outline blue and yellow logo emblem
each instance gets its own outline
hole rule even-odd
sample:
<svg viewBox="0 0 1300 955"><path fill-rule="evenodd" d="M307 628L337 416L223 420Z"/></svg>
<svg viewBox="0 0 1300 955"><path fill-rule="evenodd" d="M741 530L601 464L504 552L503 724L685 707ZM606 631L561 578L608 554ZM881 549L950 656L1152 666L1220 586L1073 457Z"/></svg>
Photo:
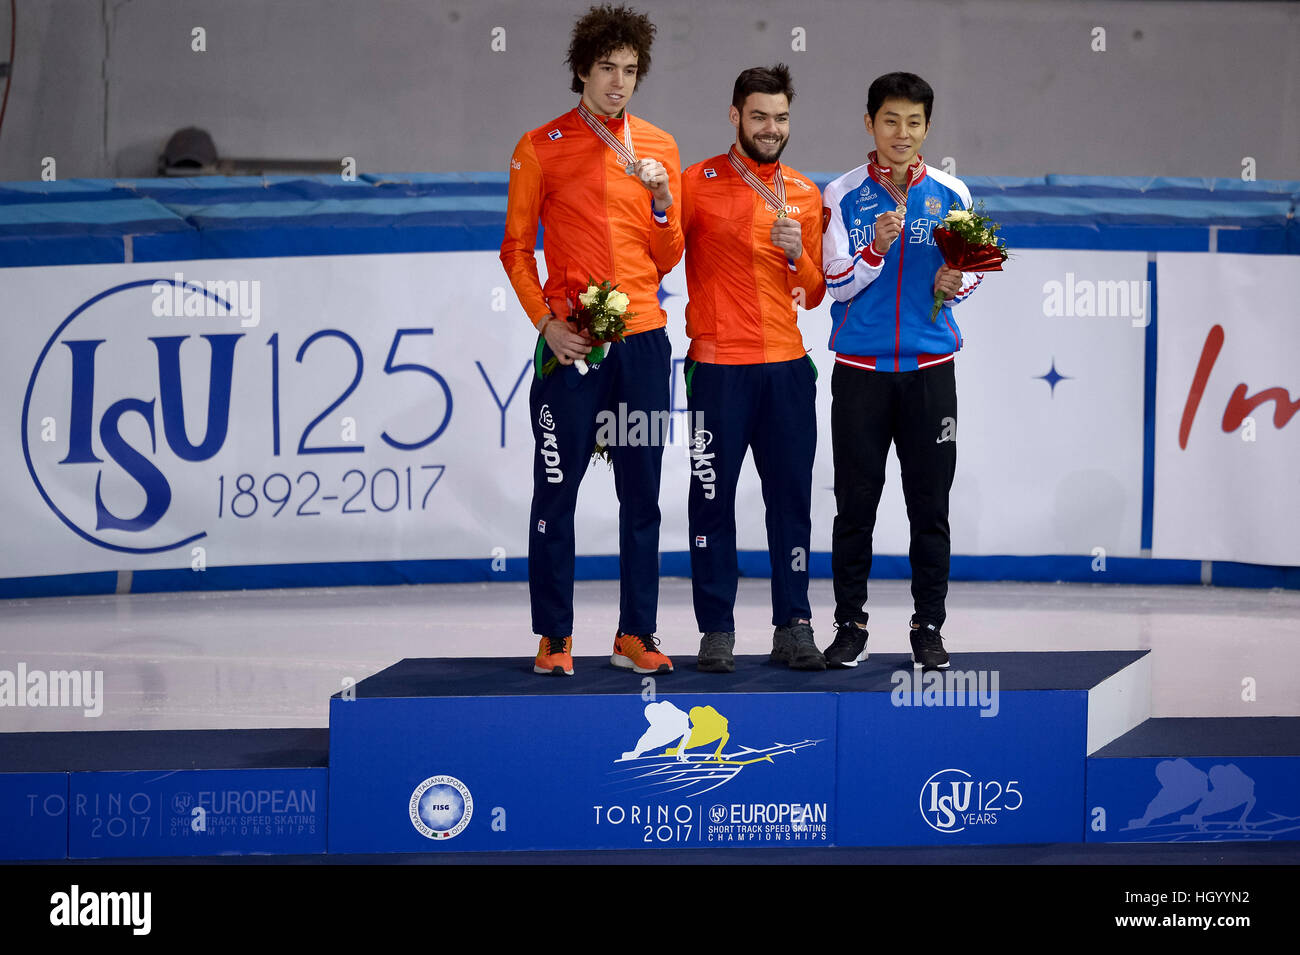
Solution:
<svg viewBox="0 0 1300 955"><path fill-rule="evenodd" d="M774 756L791 754L822 741L805 739L790 743L778 742L760 749L740 745L727 751L731 741L729 720L712 705L696 706L686 712L667 700L648 703L644 709L647 726L632 750L623 753L616 763L616 773L625 774L633 789L669 790L684 796L698 795L719 787L735 778L745 767L758 763L773 763Z"/></svg>

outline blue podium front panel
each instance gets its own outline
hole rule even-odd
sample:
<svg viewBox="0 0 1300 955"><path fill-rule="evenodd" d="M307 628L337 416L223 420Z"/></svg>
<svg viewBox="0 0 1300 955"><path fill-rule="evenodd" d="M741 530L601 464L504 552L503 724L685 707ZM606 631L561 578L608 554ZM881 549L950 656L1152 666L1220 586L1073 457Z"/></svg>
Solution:
<svg viewBox="0 0 1300 955"><path fill-rule="evenodd" d="M623 680L630 692L614 695L567 695L331 700L330 852L609 848L829 844L833 840L836 702L830 693L745 694L668 692L673 678L660 679L653 698L641 696L639 680L628 673Z"/></svg>
<svg viewBox="0 0 1300 955"><path fill-rule="evenodd" d="M579 658L572 678L536 676L530 659L411 659L396 664L331 699L329 852L540 849L784 845L904 845L1081 841L1089 691L1143 656L1143 650L1063 653L970 653L958 658L965 669L921 676L906 655L880 654L853 670L795 672L757 657L739 657L733 674L703 674L688 665L672 674L643 677L610 667L607 659Z"/></svg>
<svg viewBox="0 0 1300 955"><path fill-rule="evenodd" d="M22 859L45 860L66 858L67 854L69 774L65 772L2 772L0 776L0 859L9 860Z"/></svg>
<svg viewBox="0 0 1300 955"><path fill-rule="evenodd" d="M124 730L0 733L0 858L88 858L270 853L324 853L329 731L318 728L224 730Z"/></svg>
<svg viewBox="0 0 1300 955"><path fill-rule="evenodd" d="M313 854L325 852L327 772L324 768L232 769L71 773L68 845L69 858L188 856L228 854Z"/></svg>
<svg viewBox="0 0 1300 955"><path fill-rule="evenodd" d="M1083 691L1022 690L999 695L996 706L953 705L953 694L944 695L936 683L932 692L842 694L840 698L837 845L884 845L1010 844L1076 842L1081 841L1087 694Z"/></svg>
<svg viewBox="0 0 1300 955"><path fill-rule="evenodd" d="M1173 718L1151 719L1101 750L1087 761L1087 842L1196 842L1300 840L1300 717L1255 717L1251 718Z"/></svg>
<svg viewBox="0 0 1300 955"><path fill-rule="evenodd" d="M1088 842L1195 842L1300 840L1300 756L1261 757L1089 759L1087 771Z"/></svg>

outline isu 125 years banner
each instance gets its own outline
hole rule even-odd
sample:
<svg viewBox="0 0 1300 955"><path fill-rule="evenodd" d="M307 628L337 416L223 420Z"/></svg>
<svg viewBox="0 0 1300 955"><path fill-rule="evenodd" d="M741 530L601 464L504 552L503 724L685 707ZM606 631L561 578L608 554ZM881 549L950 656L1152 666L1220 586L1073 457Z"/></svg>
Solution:
<svg viewBox="0 0 1300 955"><path fill-rule="evenodd" d="M6 306L0 401L0 520L7 546L0 550L0 579L112 570L194 569L274 564L460 559L502 562L524 557L534 450L528 401L535 338L493 251L245 259L0 269L0 299ZM967 344L957 360L960 419L945 435L960 443L952 522L954 554L1137 554L1140 548L1142 295L1126 296L1127 311L1098 307L1093 286L1138 287L1146 274L1143 254L1025 250L1010 271L991 276L958 314ZM661 291L674 358L661 498L663 551L687 551L686 502L690 478L683 374L685 283L681 265L664 279ZM834 514L828 300L798 319L818 369L818 447L813 480L813 551L828 551ZM617 554L617 512L611 472L604 463L567 459L547 465L588 469L580 499L578 554ZM909 531L893 457L875 535L880 553L906 554ZM738 489L739 546L765 552L762 507L759 481L747 466ZM630 436L637 422L614 420Z"/></svg>

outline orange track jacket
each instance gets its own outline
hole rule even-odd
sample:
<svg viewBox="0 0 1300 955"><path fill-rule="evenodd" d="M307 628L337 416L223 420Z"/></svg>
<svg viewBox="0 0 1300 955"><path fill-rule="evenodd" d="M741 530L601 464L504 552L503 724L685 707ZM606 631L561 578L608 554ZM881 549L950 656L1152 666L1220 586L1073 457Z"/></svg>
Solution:
<svg viewBox="0 0 1300 955"><path fill-rule="evenodd" d="M688 168L683 175L682 227L686 237L686 267L689 301L686 310L689 356L696 361L720 364L753 364L786 361L803 357L806 353L797 324L797 303L809 309L819 306L825 294L821 247L824 218L820 192L810 180L789 166L782 166L788 214L801 224L803 252L793 266L769 237L776 215L722 154ZM773 187L776 163L760 165L737 153L740 160L769 187Z"/></svg>
<svg viewBox="0 0 1300 955"><path fill-rule="evenodd" d="M653 212L651 193L629 174L617 154L588 126L576 109L522 136L512 156L506 225L500 258L524 310L536 327L550 313L565 319L592 278L596 284L608 279L630 298L627 335L663 327L667 319L656 295L662 276L673 269L682 255L680 158L673 137L635 115L630 117L633 148L637 159L656 158L667 170L674 203L660 216ZM542 226L547 279L543 289L534 253L539 220ZM599 118L618 141L622 143L624 118Z"/></svg>

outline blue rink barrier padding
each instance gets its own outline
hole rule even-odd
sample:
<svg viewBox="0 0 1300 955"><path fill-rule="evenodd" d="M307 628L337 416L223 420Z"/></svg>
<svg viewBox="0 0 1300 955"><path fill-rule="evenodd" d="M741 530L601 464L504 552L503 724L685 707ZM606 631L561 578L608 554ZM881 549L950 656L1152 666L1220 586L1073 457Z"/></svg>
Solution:
<svg viewBox="0 0 1300 955"><path fill-rule="evenodd" d="M501 172L367 174L348 181L337 175L241 177L202 177L9 183L0 187L0 267L128 261L124 236L132 237L131 261L488 249L500 247L508 178ZM1288 181L1244 182L1226 179L1055 176L1035 177L974 177L964 180L1002 225L1007 242L1018 248L1123 249L1154 251L1202 251L1210 247L1209 228L1218 225L1220 251L1300 254L1300 225L1294 216L1300 201L1300 184ZM125 220L123 203L149 204L150 214ZM189 243L158 241L174 231L188 234ZM811 177L823 189L838 173L817 173ZM51 220L72 230L66 234L50 234Z"/></svg>
<svg viewBox="0 0 1300 955"><path fill-rule="evenodd" d="M1082 842L1084 773L1089 722L1113 720L1128 703L1108 691L1090 699L1107 680L1145 684L1145 651L1086 652L962 654L945 699L944 674L932 674L928 686L903 655L879 654L851 671L795 672L759 657L739 657L734 674L704 674L689 668L646 681L599 658L578 658L573 679L539 679L524 659L407 659L355 685L355 700L339 694L330 700L330 852L419 852L454 846L456 850L663 848L812 844L846 846ZM1130 706L1132 723L1146 717Z"/></svg>
<svg viewBox="0 0 1300 955"><path fill-rule="evenodd" d="M246 565L229 567L209 566L203 573L185 569L133 571L123 592L146 593L185 591L208 592L242 589L266 589L318 586L381 586L410 584L527 581L527 558L512 558L498 571L492 558ZM1006 556L952 556L951 581L1017 581L1189 585L1201 585L1201 561L1139 558L1108 558L1105 572L1092 570L1094 558L1087 555ZM0 599L29 597L110 594L118 592L120 581L117 571L0 579ZM1300 568L1211 561L1211 583L1217 586L1300 589ZM575 578L582 580L617 580L618 555L580 555L575 558ZM910 564L906 555L875 555L872 579L910 579ZM766 551L740 551L737 558L741 577L770 577L770 561ZM690 577L687 552L661 553L661 574L666 577ZM811 577L830 578L830 552L814 552L808 560Z"/></svg>
<svg viewBox="0 0 1300 955"><path fill-rule="evenodd" d="M265 729L261 730L123 731L0 734L0 859L111 858L237 854L313 854L325 852L328 731L321 729Z"/></svg>
<svg viewBox="0 0 1300 955"><path fill-rule="evenodd" d="M0 189L0 266L16 267L64 264L113 263L135 260L189 259L199 256L199 235L175 213L152 199L135 197L117 190L101 193L86 190L61 192L57 198L29 197L27 202L16 202L14 196Z"/></svg>
<svg viewBox="0 0 1300 955"><path fill-rule="evenodd" d="M1256 842L1300 840L1300 718L1258 717L1254 718L1169 718L1149 720L1090 756L1087 763L1088 842Z"/></svg>

